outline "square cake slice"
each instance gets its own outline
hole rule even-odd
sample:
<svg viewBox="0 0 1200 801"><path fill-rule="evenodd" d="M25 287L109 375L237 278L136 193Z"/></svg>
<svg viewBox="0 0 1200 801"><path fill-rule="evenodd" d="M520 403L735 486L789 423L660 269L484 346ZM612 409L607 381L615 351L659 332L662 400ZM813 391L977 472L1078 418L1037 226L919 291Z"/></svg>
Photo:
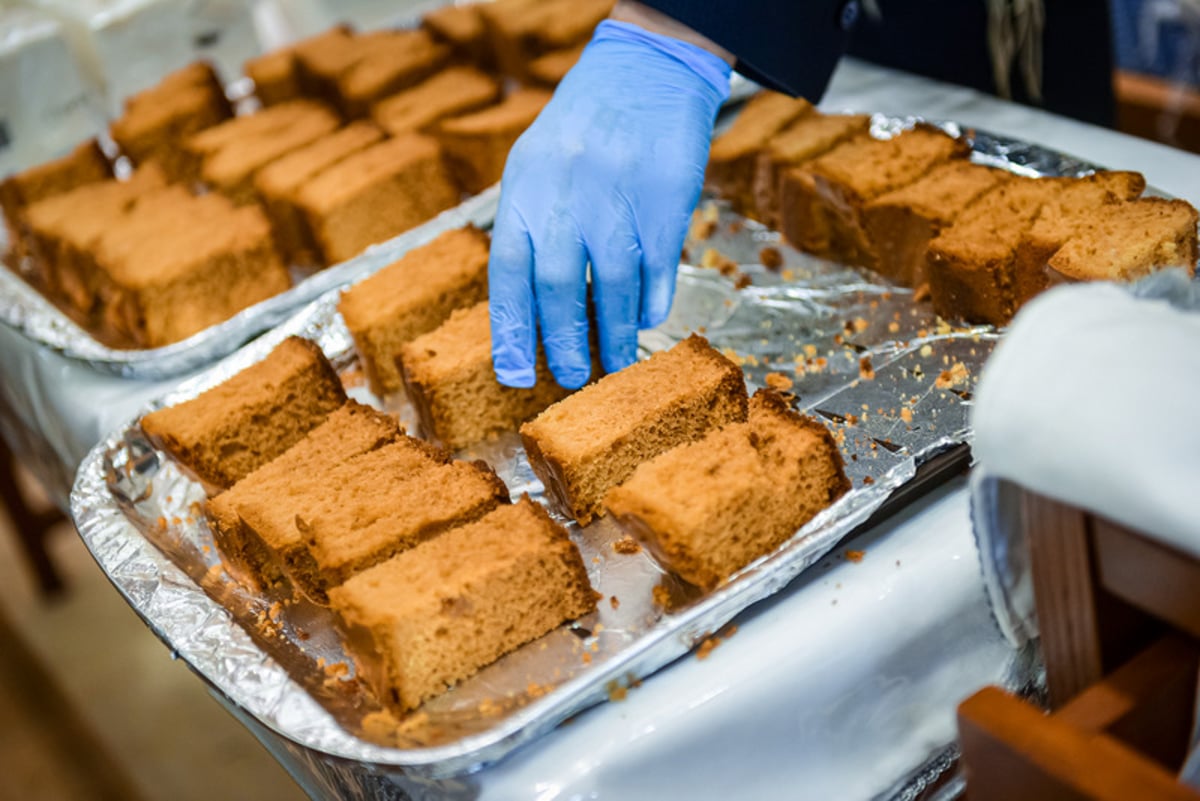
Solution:
<svg viewBox="0 0 1200 801"><path fill-rule="evenodd" d="M588 39L595 28L612 10L614 0L499 0L479 5L500 71L506 75L523 81L528 78L528 66L535 59L545 53L570 47Z"/></svg>
<svg viewBox="0 0 1200 801"><path fill-rule="evenodd" d="M297 193L297 204L302 208L326 264L336 264L357 255L369 245L384 241L425 222L459 202L461 195L448 170L436 140L414 134L386 140L356 153L329 167L307 182Z"/></svg>
<svg viewBox="0 0 1200 801"><path fill-rule="evenodd" d="M374 105L371 114L376 124L392 136L423 131L441 119L475 111L498 102L502 88L497 80L476 69L464 66L445 69L413 87L384 99Z"/></svg>
<svg viewBox="0 0 1200 801"><path fill-rule="evenodd" d="M168 452L209 487L226 489L286 451L346 402L346 395L338 376L318 346L308 340L293 336L284 340L262 360L190 400L149 413L141 419L141 428L156 446Z"/></svg>
<svg viewBox="0 0 1200 801"><path fill-rule="evenodd" d="M756 161L769 140L795 121L813 112L812 104L802 98L793 98L774 91L764 91L755 95L740 112L728 130L712 142L706 174L706 182L710 189L731 202L736 211L745 213L755 208L753 185Z"/></svg>
<svg viewBox="0 0 1200 801"><path fill-rule="evenodd" d="M516 431L519 425L571 393L558 385L550 372L543 354L539 350L536 386L526 389L506 387L497 382L492 362L488 303L482 302L472 307L454 311L446 322L436 329L400 346L398 363L409 398L419 413L421 434L455 451L504 431Z"/></svg>
<svg viewBox="0 0 1200 801"><path fill-rule="evenodd" d="M493 69L494 61L488 36L478 2L462 5L447 5L431 10L422 17L422 26L436 38L450 45L459 56L482 68Z"/></svg>
<svg viewBox="0 0 1200 801"><path fill-rule="evenodd" d="M353 400L349 400L289 449L206 502L205 509L212 526L215 541L232 573L249 586L261 589L279 582L284 575L284 562L275 555L286 549L278 537L269 545L255 532L270 528L271 513L276 512L285 519L276 523L275 528L294 534L293 541L299 545L302 537L286 518L292 511L288 496L319 492L326 482L328 468L397 440L404 432L393 417ZM242 516L252 522L248 526Z"/></svg>
<svg viewBox="0 0 1200 801"><path fill-rule="evenodd" d="M509 652L548 633L561 624L594 611L596 602L581 556L563 528L550 519L546 511L526 497L514 505L501 506L475 523L457 528L362 573L330 593L331 604L359 670L383 704L396 713L405 714Z"/></svg>
<svg viewBox="0 0 1200 801"><path fill-rule="evenodd" d="M1075 232L1049 260L1049 268L1069 280L1133 281L1161 269L1177 267L1194 276L1197 259L1197 210L1186 201L1151 197L1099 207L1087 223L1079 226Z"/></svg>
<svg viewBox="0 0 1200 801"><path fill-rule="evenodd" d="M487 298L488 236L476 228L468 227L445 232L428 244L416 249L345 291L339 304L339 310L353 337L373 390L380 395L395 393L404 383L394 360L403 344L431 331L447 320L455 309L470 307Z"/></svg>
<svg viewBox="0 0 1200 801"><path fill-rule="evenodd" d="M331 588L341 585L352 576L415 546L449 529L476 520L499 505L510 502L507 487L485 462L454 461L444 464L432 464L404 475L385 476L380 480L349 480L336 495L336 502L326 504L318 510L296 512L296 525L304 537L316 571L305 576L305 584L316 591L309 594L316 600L323 598Z"/></svg>
<svg viewBox="0 0 1200 801"><path fill-rule="evenodd" d="M840 454L829 431L818 420L795 413L772 391L759 391L749 402L748 422L730 424L700 440L684 444L640 465L628 481L607 493L605 503L610 513L642 540L661 563L693 585L709 591L759 557L771 552L850 488Z"/></svg>
<svg viewBox="0 0 1200 801"><path fill-rule="evenodd" d="M256 95L265 107L300 98L303 94L297 63L298 55L312 48L321 49L328 40L346 40L352 35L350 28L344 25L339 25L287 47L276 49L245 62L242 72L254 82Z"/></svg>
<svg viewBox="0 0 1200 801"><path fill-rule="evenodd" d="M459 183L470 193L478 193L500 181L509 152L519 136L533 123L553 94L540 89L522 89L511 94L500 103L469 114L445 119L430 131L441 143L447 159Z"/></svg>
<svg viewBox="0 0 1200 801"><path fill-rule="evenodd" d="M340 110L349 120L367 116L372 105L390 95L413 86L432 75L446 65L452 54L451 47L434 39L426 30L396 31L387 47L373 50L337 78Z"/></svg>
<svg viewBox="0 0 1200 801"><path fill-rule="evenodd" d="M747 397L742 370L710 345L703 337L694 334L668 350L660 352L621 371L610 374L553 405L519 429L532 467L559 509L583 525L602 513L602 501L609 489L624 482L640 464L683 443L698 440L716 428L746 419Z"/></svg>

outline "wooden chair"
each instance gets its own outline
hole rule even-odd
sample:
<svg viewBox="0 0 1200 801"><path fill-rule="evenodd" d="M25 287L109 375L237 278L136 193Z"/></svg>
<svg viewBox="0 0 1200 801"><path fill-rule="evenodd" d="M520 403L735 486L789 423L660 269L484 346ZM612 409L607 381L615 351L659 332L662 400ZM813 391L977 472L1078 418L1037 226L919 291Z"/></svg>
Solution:
<svg viewBox="0 0 1200 801"><path fill-rule="evenodd" d="M1069 799L1073 801L1200 801L1200 792L1176 781L1187 751L1195 706L1200 644L1200 560L1089 513L1028 492L1022 492L1021 519L1029 538L1031 571L1051 712L1046 712L999 689L986 688L959 705L959 733L970 801Z"/></svg>
<svg viewBox="0 0 1200 801"><path fill-rule="evenodd" d="M40 592L46 597L57 595L65 589L64 581L52 561L46 546L46 539L50 530L65 518L57 508L44 511L35 511L29 504L16 480L13 455L2 437L0 437L0 502L11 521L20 548L33 571Z"/></svg>

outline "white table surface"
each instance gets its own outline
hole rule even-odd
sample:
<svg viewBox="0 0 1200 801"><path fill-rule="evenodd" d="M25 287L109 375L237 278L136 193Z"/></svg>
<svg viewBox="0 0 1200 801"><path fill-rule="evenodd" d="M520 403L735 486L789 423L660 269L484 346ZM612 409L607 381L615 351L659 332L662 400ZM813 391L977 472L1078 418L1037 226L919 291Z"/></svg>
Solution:
<svg viewBox="0 0 1200 801"><path fill-rule="evenodd" d="M403 787L418 797L506 798L873 798L953 740L955 704L982 685L1000 680L1012 655L989 619L968 519L965 485L959 480L845 546L866 550L866 558L856 565L834 557L813 568L780 594L741 615L737 634L702 661L690 656L657 673L620 703L603 704L488 769L453 782ZM1099 164L1142 171L1151 185L1200 205L1200 157L958 88L848 60L839 68L822 107L951 120L1041 144ZM0 325L0 398L10 409L6 434L48 457L39 471L64 506L69 475L95 441L151 398L177 382L136 382L104 375L49 352ZM314 795L330 794L329 787L281 742L266 743ZM382 778L370 797L389 797Z"/></svg>

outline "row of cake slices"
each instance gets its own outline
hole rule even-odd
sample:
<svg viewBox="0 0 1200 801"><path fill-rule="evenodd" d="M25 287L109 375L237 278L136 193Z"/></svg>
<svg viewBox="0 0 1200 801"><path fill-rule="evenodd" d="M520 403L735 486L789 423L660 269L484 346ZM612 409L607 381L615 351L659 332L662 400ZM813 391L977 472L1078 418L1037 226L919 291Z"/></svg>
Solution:
<svg viewBox="0 0 1200 801"><path fill-rule="evenodd" d="M147 415L141 421L146 435L204 483L210 495L206 509L216 542L231 574L253 587L287 582L313 601L330 605L352 656L382 702L395 712L405 713L515 648L596 607L580 554L563 529L527 497L511 505L506 488L486 463L453 460L445 449L407 435L390 416L346 398L341 381L318 347L293 336L258 363L191 400ZM756 559L776 548L850 487L834 439L821 423L793 412L781 397L765 390L748 399L741 370L697 335L570 395L499 387L488 363L488 388L472 380L440 398L459 420L491 415L492 398L506 398L509 429L519 428L528 455L553 507L583 525L609 510L673 572L701 589L712 589ZM438 329L438 356L469 366L487 347L486 306L476 306ZM484 322L469 329L454 326L469 314Z"/></svg>
<svg viewBox="0 0 1200 801"><path fill-rule="evenodd" d="M13 258L34 284L104 342L121 347L160 347L187 337L291 286L288 266L312 268L337 263L422 222L499 180L509 148L550 98L548 89L576 59L582 42L611 6L611 0L591 0L581 5L564 0L503 0L486 6L455 6L428 15L422 29L359 34L340 27L247 63L264 109L235 117L217 75L203 62L188 66L127 101L125 113L111 125L112 138L136 169L129 181L114 179L112 162L93 140L62 158L11 177L0 185L0 196ZM505 76L518 76L528 86L504 93Z"/></svg>
<svg viewBox="0 0 1200 801"><path fill-rule="evenodd" d="M968 144L932 126L918 125L887 139L873 137L866 114L821 114L806 101L764 91L750 101L728 131L713 142L707 176L708 186L741 212L779 229L790 243L814 255L875 270L901 285L928 288L937 313L948 319L1005 325L1022 305L1055 282L1093 280L1131 281L1160 268L1179 267L1193 274L1197 259L1197 211L1185 201L1141 197L1146 183L1139 173L1102 171L1082 177L1030 177L971 162Z"/></svg>

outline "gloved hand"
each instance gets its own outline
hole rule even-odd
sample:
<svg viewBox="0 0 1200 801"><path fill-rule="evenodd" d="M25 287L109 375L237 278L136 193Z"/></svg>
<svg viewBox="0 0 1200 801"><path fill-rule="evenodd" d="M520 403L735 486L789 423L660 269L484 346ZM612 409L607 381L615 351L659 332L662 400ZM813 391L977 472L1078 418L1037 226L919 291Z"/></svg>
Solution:
<svg viewBox="0 0 1200 801"><path fill-rule="evenodd" d="M538 325L551 370L559 384L570 389L582 386L590 376L587 265L591 263L591 287L602 365L608 373L635 362L638 329L657 326L666 319L672 302L677 267L689 219L701 191L715 116L728 95L730 67L720 58L696 46L625 23L603 21L576 66L567 75L549 104L513 147L506 165L490 253L489 288L494 367L500 383L517 387L533 387Z"/></svg>

